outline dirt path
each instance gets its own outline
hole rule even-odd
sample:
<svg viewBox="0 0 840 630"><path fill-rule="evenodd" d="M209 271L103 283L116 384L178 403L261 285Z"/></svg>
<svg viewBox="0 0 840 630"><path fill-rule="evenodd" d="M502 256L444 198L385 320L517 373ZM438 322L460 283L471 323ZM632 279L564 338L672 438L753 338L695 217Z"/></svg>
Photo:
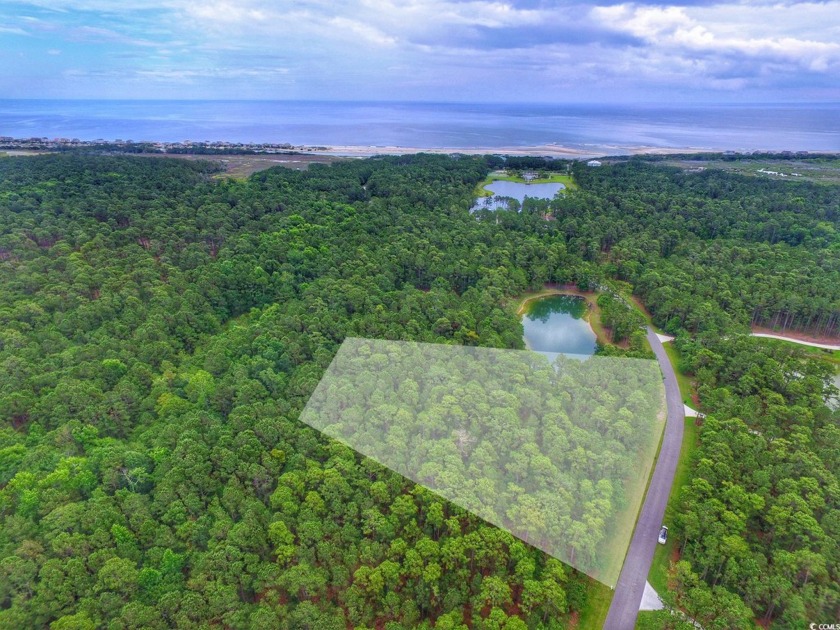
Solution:
<svg viewBox="0 0 840 630"><path fill-rule="evenodd" d="M823 345L827 345L840 346L840 338L824 335L810 335L803 332L788 330L780 331L765 327L759 326L752 326L751 330L754 335L775 338L818 346Z"/></svg>
<svg viewBox="0 0 840 630"><path fill-rule="evenodd" d="M796 337L766 333L759 333L753 332L752 336L764 338L769 338L781 340L803 345L830 350L840 350L840 344L832 344L813 341L805 337L804 339Z"/></svg>

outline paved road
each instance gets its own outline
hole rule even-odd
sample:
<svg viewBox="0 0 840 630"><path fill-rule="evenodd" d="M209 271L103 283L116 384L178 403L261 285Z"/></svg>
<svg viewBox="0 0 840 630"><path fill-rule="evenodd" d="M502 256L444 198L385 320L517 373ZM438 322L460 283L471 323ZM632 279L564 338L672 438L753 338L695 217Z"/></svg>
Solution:
<svg viewBox="0 0 840 630"><path fill-rule="evenodd" d="M656 465L623 567L618 580L609 612L604 626L604 630L632 630L635 625L646 581L657 544L658 533L663 521L664 513L673 482L682 442L684 426L684 409L675 374L661 343L652 329L648 327L647 338L658 360L663 373L667 404L667 418L663 441Z"/></svg>

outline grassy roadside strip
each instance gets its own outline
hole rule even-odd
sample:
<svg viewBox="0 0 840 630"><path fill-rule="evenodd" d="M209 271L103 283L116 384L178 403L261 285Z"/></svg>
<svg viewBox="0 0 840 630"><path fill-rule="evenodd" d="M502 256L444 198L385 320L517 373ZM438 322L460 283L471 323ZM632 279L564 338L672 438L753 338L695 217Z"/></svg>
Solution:
<svg viewBox="0 0 840 630"><path fill-rule="evenodd" d="M684 373L680 368L681 364L681 357L679 352L674 346L672 342L662 344L674 370L678 383L683 402L693 408L695 407L693 396L694 387L691 378Z"/></svg>
<svg viewBox="0 0 840 630"><path fill-rule="evenodd" d="M492 173L475 187L474 194L477 197L488 197L494 194L490 191L484 188L494 181L507 181L526 184L529 183L537 184L552 183L563 183L568 190L576 190L578 187L572 176L552 173L547 177L534 179L527 182L524 178L503 174Z"/></svg>
<svg viewBox="0 0 840 630"><path fill-rule="evenodd" d="M648 325L652 325L652 317L639 298L629 293L630 285L625 282L625 290L620 290L620 295L629 303L635 306L638 311L643 315Z"/></svg>
<svg viewBox="0 0 840 630"><path fill-rule="evenodd" d="M689 483L693 460L698 446L698 429L694 418L685 418L684 432L679 459L672 488L666 508L664 519L666 525L673 522L677 512L680 494L683 487ZM657 545L648 579L650 583L657 592L664 592L668 590L668 573L671 557L677 547L678 542L674 536L670 536L665 545Z"/></svg>
<svg viewBox="0 0 840 630"><path fill-rule="evenodd" d="M608 614L614 591L607 586L591 578L586 593L586 604L581 610L576 624L572 626L578 630L600 630L603 626L606 620Z"/></svg>

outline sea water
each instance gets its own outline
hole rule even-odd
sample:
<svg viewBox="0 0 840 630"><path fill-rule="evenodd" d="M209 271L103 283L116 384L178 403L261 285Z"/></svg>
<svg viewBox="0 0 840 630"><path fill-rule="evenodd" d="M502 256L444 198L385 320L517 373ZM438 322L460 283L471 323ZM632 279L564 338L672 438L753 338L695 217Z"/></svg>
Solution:
<svg viewBox="0 0 840 630"><path fill-rule="evenodd" d="M387 102L254 101L0 100L0 136L149 141L213 141L289 143L299 145L441 148L483 148L494 149L555 145L599 153L624 153L638 146L746 151L759 150L840 151L840 104L684 105L478 104Z"/></svg>

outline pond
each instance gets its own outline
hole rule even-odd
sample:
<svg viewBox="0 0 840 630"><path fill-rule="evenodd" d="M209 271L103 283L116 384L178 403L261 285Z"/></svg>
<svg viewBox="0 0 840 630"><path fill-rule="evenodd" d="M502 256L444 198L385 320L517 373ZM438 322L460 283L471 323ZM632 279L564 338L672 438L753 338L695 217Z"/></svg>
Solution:
<svg viewBox="0 0 840 630"><path fill-rule="evenodd" d="M565 295L553 295L532 300L525 304L522 319L526 346L532 350L548 353L560 353L590 356L594 354L596 347L596 336L589 324L584 318L588 308L586 300L580 297Z"/></svg>
<svg viewBox="0 0 840 630"><path fill-rule="evenodd" d="M830 409L835 410L840 409L840 394L839 396L834 397L827 402ZM833 382L834 386L840 390L840 373L836 373L833 378Z"/></svg>
<svg viewBox="0 0 840 630"><path fill-rule="evenodd" d="M541 199L553 199L559 191L565 189L565 185L561 183L534 183L528 184L503 180L495 180L483 188L491 192L493 196L481 197L476 201L475 208L480 209L496 210L500 208L507 209L507 203L503 201L497 201L496 197L513 198L522 204L526 196Z"/></svg>

